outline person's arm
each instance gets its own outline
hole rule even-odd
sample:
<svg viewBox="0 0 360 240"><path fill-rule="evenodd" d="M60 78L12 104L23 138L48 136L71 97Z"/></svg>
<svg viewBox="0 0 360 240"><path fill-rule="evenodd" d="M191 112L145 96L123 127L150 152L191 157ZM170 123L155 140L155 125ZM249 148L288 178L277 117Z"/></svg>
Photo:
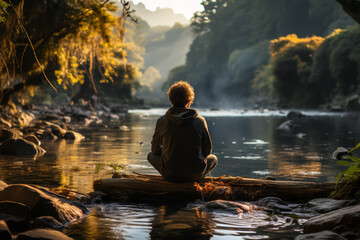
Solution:
<svg viewBox="0 0 360 240"><path fill-rule="evenodd" d="M206 158L210 153L211 155L212 149L212 144L210 136L208 129L207 124L204 118L204 129L202 139L202 148L203 156Z"/></svg>
<svg viewBox="0 0 360 240"><path fill-rule="evenodd" d="M161 155L161 135L159 129L159 118L156 124L155 131L156 132L154 132L151 144L151 150L153 154L157 155Z"/></svg>

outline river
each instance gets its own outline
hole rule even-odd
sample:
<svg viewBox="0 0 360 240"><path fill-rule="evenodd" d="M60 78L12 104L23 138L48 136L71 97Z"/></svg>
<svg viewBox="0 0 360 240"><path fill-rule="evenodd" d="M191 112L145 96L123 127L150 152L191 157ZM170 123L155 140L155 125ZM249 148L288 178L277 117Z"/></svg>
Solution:
<svg viewBox="0 0 360 240"><path fill-rule="evenodd" d="M199 110L200 114L206 117L213 142L213 153L218 156L219 164L212 172L212 176L246 176L256 178L272 177L281 180L316 181L322 182L334 180L338 173L342 170L331 157L332 152L339 146L350 148L359 143L360 135L359 115L347 113L339 113L303 111L306 116L295 120L297 126L292 133L276 130L277 126L286 120L287 111ZM71 143L64 141L42 143L47 152L43 157L36 158L0 156L0 179L8 183L28 183L51 187L65 187L85 193L92 191L92 181L97 178L110 177L115 170L114 164L125 165L124 171L151 174L157 173L146 160L156 120L160 115L165 113L166 109L151 109L147 110L133 110L121 121L122 128L79 129L86 139L80 143ZM301 225L306 219L301 219L291 225L287 216L279 216L275 219L260 211L243 214L216 212L201 212L196 208L202 205L202 201L177 205L124 204L118 203L89 206L92 210L89 216L68 226L64 232L75 239L177 239L291 239L301 231Z"/></svg>

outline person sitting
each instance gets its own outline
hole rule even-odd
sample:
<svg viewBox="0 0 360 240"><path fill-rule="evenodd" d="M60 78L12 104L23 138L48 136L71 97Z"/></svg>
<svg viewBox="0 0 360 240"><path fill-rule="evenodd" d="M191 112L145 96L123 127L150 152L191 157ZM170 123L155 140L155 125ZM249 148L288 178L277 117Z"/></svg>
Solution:
<svg viewBox="0 0 360 240"><path fill-rule="evenodd" d="M167 93L172 106L168 110L165 115L160 117L157 121L151 144L151 150L147 158L150 163L163 177L166 180L174 182L180 182L197 181L201 179L213 169L215 168L218 162L217 157L212 154L212 144L206 121L205 119L198 114L196 110L190 109L190 105L193 103L195 96L193 87L185 81L180 81L173 84L169 89Z"/></svg>

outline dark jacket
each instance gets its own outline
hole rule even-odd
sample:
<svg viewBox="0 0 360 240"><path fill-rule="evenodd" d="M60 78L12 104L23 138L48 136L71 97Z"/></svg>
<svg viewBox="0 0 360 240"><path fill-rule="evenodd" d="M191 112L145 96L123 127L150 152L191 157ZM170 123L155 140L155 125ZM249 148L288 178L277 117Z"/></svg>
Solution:
<svg viewBox="0 0 360 240"><path fill-rule="evenodd" d="M175 181L181 181L192 180L200 178L204 172L206 167L205 158L212 152L212 145L206 122L204 118L198 115L197 110L173 107L167 111L165 115L159 118L156 124L156 128L153 137L151 150L153 154L160 156L162 174L164 178Z"/></svg>

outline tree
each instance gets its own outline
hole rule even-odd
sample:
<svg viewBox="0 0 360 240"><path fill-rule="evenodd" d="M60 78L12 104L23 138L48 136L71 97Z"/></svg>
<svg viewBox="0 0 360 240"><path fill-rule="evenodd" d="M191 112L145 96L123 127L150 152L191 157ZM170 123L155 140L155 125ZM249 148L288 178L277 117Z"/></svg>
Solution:
<svg viewBox="0 0 360 240"><path fill-rule="evenodd" d="M71 87L77 83L83 83L88 79L95 90L93 78L95 70L99 72L103 81L111 82L116 76L116 69L121 65L126 66L126 58L124 40L124 18L131 15L128 2L123 1L124 7L122 16L117 19L111 14L117 10L114 4L108 1L92 0L70 0L60 1L50 0L46 1L38 0L29 1L19 0L5 0L12 8L7 7L6 21L0 23L0 54L7 57L0 63L0 72L1 88L4 89L3 93L2 104L6 104L9 100L11 95L25 90L32 86L42 85L45 74L51 79L56 78L61 85L66 88ZM36 57L41 64L36 65ZM44 68L44 73L40 70Z"/></svg>

